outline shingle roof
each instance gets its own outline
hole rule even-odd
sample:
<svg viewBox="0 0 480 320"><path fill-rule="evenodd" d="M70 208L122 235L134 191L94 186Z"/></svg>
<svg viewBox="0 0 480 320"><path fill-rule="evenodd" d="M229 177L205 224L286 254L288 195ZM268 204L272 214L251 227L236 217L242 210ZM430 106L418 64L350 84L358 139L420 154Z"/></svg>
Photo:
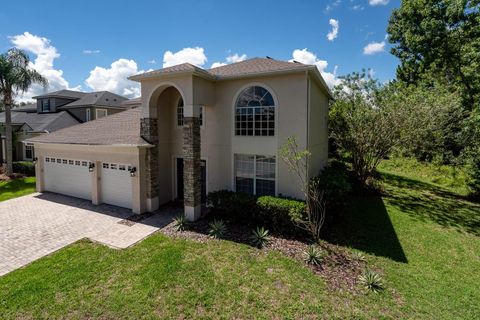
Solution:
<svg viewBox="0 0 480 320"><path fill-rule="evenodd" d="M123 106L140 105L141 103L141 97L136 97L138 98L129 99L131 100L126 100L121 103Z"/></svg>
<svg viewBox="0 0 480 320"><path fill-rule="evenodd" d="M56 97L71 98L78 99L82 97L87 94L83 92L70 90L58 90L60 91L56 91L33 97L35 99L51 97Z"/></svg>
<svg viewBox="0 0 480 320"><path fill-rule="evenodd" d="M271 59L269 58L253 58L247 60L227 65L206 70L188 63L184 63L179 65L156 70L132 76L128 79L137 80L171 74L189 72L196 73L212 79L222 80L221 79L266 73L307 70L315 67L312 65L307 65L295 62L289 62Z"/></svg>
<svg viewBox="0 0 480 320"><path fill-rule="evenodd" d="M20 111L12 111L12 124L21 125L26 124L30 127L32 132L51 132L74 125L80 123L65 111L63 111L56 113L35 113ZM5 114L3 111L0 115L0 123L5 123Z"/></svg>
<svg viewBox="0 0 480 320"><path fill-rule="evenodd" d="M49 134L45 134L25 140L31 142L45 143L68 144L97 145L119 145L146 146L150 145L140 136L140 125L141 109L130 109L132 110L123 111L110 116L105 117L92 121L87 122L57 131Z"/></svg>
<svg viewBox="0 0 480 320"><path fill-rule="evenodd" d="M220 78L225 77L234 77L248 75L253 74L266 73L278 71L287 71L304 70L309 69L313 66L300 63L283 61L266 58L254 58L235 63L226 65L214 68L208 70L208 72Z"/></svg>
<svg viewBox="0 0 480 320"><path fill-rule="evenodd" d="M72 107L87 106L94 105L98 105L108 107L122 107L122 102L129 99L122 96L106 91L101 91L97 92L86 93L84 96L77 100L60 107L66 109Z"/></svg>

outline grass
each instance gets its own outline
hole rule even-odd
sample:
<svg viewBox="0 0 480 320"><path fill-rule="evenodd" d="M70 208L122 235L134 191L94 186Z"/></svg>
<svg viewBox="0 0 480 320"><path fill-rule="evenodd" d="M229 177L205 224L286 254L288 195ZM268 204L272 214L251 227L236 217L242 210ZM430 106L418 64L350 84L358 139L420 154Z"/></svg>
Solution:
<svg viewBox="0 0 480 320"><path fill-rule="evenodd" d="M23 178L7 181L0 181L0 201L3 201L22 196L35 192L36 188L35 181L35 177L26 177L28 178Z"/></svg>
<svg viewBox="0 0 480 320"><path fill-rule="evenodd" d="M360 319L383 318L473 319L480 315L479 265L480 261L480 205L464 200L460 186L452 186L447 180L434 182L412 169L410 165L396 164L393 171L390 163L383 163L381 173L386 197L351 197L344 213L337 219L340 223L331 227L330 241L364 253L370 267L383 274L386 290L378 294L356 294L345 290L330 291L323 279L315 275L301 263L276 252L266 253L248 246L227 241L194 242L190 240L172 239L158 233L129 249L117 251L86 241L81 241L0 278L0 319L57 318L129 318L134 319L147 318L356 318Z"/></svg>

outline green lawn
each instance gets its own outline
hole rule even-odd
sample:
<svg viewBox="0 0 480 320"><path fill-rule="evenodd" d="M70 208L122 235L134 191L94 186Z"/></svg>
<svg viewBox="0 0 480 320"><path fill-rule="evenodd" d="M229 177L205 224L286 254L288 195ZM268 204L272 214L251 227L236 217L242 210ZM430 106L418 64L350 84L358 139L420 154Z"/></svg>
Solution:
<svg viewBox="0 0 480 320"><path fill-rule="evenodd" d="M0 201L3 201L14 198L29 194L35 192L36 188L35 183L35 177L29 177L25 178L17 179L9 181L0 181Z"/></svg>
<svg viewBox="0 0 480 320"><path fill-rule="evenodd" d="M189 240L172 239L157 233L130 249L117 251L86 241L81 241L58 252L0 278L0 319L61 318L81 319L88 318L116 319L121 318L291 318L365 318L476 319L480 314L480 271L480 205L466 201L449 186L442 187L442 181L434 183L411 170L409 165L404 171L397 163L394 170L388 169L391 163L381 164L386 196L380 197L350 198L346 211L339 218L342 223L332 229L331 242L365 252L370 265L383 273L387 290L379 294L356 294L346 291L330 291L323 280L301 264L276 252L266 253L241 244L224 241L200 243Z"/></svg>

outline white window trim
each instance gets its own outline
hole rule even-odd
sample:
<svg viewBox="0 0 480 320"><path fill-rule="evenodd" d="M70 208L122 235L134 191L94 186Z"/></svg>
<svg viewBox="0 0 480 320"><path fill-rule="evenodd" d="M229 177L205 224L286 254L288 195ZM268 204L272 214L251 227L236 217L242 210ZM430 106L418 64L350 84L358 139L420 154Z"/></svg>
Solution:
<svg viewBox="0 0 480 320"><path fill-rule="evenodd" d="M236 181L236 166L235 155L247 155L252 156L254 157L253 164L253 195L257 194L256 190L257 170L257 156L272 157L275 159L275 178L273 179L269 179L257 178L261 180L265 180L274 181L274 182L275 187L274 194L276 196L278 195L277 190L278 176L278 172L277 167L278 169L277 156L275 155L266 155L252 154L236 153L234 154L233 155L233 189L236 193L237 192Z"/></svg>
<svg viewBox="0 0 480 320"><path fill-rule="evenodd" d="M99 108L95 109L95 115L96 117L94 118L99 119L98 115L99 113L99 111L105 112L105 115L102 117L104 117L108 116L108 112L107 109L102 109ZM102 118L101 116L100 118Z"/></svg>
<svg viewBox="0 0 480 320"><path fill-rule="evenodd" d="M25 160L33 160L34 156L34 148L33 144L26 144L25 142L23 149L23 156ZM29 158L26 156L27 152L27 146L32 148L32 156L33 157Z"/></svg>
<svg viewBox="0 0 480 320"><path fill-rule="evenodd" d="M204 129L206 120L205 115L205 110L206 110L205 106L199 106L200 108L200 113L202 116L202 121L200 127L202 129ZM177 106L175 108L175 126L179 129L183 128L183 125L179 125L178 122L178 109L179 107L177 102ZM182 113L184 119L184 112ZM181 122L184 123L184 120ZM185 107L183 106L181 107L184 108ZM185 110L183 109L183 111Z"/></svg>
<svg viewBox="0 0 480 320"><path fill-rule="evenodd" d="M88 107L86 110L86 122L89 121L91 121L91 111Z"/></svg>

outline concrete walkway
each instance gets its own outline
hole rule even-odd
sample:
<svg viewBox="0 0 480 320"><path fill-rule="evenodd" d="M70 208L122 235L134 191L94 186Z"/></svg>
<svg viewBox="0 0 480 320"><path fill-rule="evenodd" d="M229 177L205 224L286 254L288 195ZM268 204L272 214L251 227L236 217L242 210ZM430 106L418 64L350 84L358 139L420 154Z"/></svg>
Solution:
<svg viewBox="0 0 480 320"><path fill-rule="evenodd" d="M152 216L139 222L127 225L119 222L132 215L131 210L108 205L95 206L89 201L51 193L36 193L2 202L0 202L0 276L14 270L83 238L88 238L114 248L126 248L138 242L167 224L172 220L173 212L158 212Z"/></svg>

